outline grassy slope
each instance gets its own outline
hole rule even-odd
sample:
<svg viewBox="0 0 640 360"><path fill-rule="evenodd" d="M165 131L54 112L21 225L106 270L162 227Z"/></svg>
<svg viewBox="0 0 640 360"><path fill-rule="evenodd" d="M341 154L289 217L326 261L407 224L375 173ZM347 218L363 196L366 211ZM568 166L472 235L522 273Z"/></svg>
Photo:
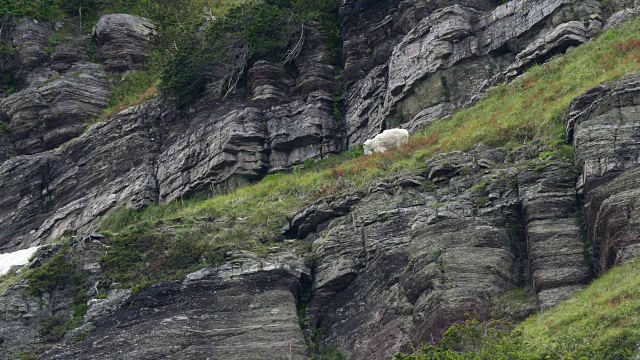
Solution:
<svg viewBox="0 0 640 360"><path fill-rule="evenodd" d="M630 349L640 349L640 262L635 262L630 264L614 268L593 283L590 287L557 306L528 319L520 328L526 349L533 355L555 358L586 358L593 359L616 358L625 358L630 355Z"/></svg>
<svg viewBox="0 0 640 360"><path fill-rule="evenodd" d="M546 65L534 67L521 79L511 84L498 86L487 98L470 108L459 111L450 119L439 122L413 137L407 147L383 155L361 156L361 149L357 148L288 174L271 175L255 185L242 188L232 193L150 207L141 212L125 210L115 211L103 221L101 231L119 231L104 263L115 279L131 286L145 282L178 277L195 268L220 261L220 252L232 249L249 249L264 253L277 237L285 219L319 198L345 189L363 187L394 172L420 169L427 158L441 152L470 149L480 142L496 146L517 146L525 142L537 140L559 144L564 134L562 117L572 99L594 85L640 70L640 20L634 20L622 28L604 33L596 40ZM529 319L518 327L517 331L486 347L485 358L624 358L627 351L640 343L640 263L635 263L614 269L570 300ZM155 80L139 75L129 81L136 92L146 92L145 83L155 87ZM446 350L448 354L440 358L484 358L471 354L462 354ZM404 359L432 359L417 354L400 357ZM220 225L206 225L211 219L215 219ZM0 280L2 286L10 282L8 277Z"/></svg>
<svg viewBox="0 0 640 360"><path fill-rule="evenodd" d="M593 86L640 70L640 20L633 20L620 29L607 31L594 41L546 64L532 68L525 76L510 84L498 86L486 98L472 107L458 111L452 118L440 121L412 137L404 148L384 154L363 157L361 148L355 148L335 157L325 159L289 174L274 174L253 185L245 187L231 193L149 207L141 212L122 209L113 212L104 219L100 230L121 233L113 239L114 247L105 260L115 279L131 286L179 277L199 267L218 264L227 250L251 250L263 255L278 242L281 228L289 217L320 198L351 188L362 188L393 173L421 169L426 159L438 153L456 150L468 150L481 142L495 146L517 146L530 141L541 141L558 146L563 143L564 131L562 117L573 99ZM135 257L127 252L132 248L138 249Z"/></svg>

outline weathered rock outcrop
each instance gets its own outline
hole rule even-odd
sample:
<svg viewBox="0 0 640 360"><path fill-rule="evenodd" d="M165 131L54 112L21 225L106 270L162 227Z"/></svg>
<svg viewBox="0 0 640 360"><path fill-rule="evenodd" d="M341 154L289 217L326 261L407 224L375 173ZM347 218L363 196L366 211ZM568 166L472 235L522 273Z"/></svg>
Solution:
<svg viewBox="0 0 640 360"><path fill-rule="evenodd" d="M260 260L253 255L240 253L233 256L224 266L214 269L205 269L189 275L184 282L164 283L125 299L123 303L110 309L101 304L119 301L115 292L113 298L93 302L84 320L95 330L82 342L50 351L43 359L132 359L151 359L164 358L187 359L307 359L307 346L298 322L296 302L301 276L309 276L309 270L295 257Z"/></svg>
<svg viewBox="0 0 640 360"><path fill-rule="evenodd" d="M619 175L628 169L638 166L640 162L640 142L638 138L638 115L640 111L640 75L631 75L620 80L596 86L574 100L565 119L567 134L567 141L572 143L576 150L578 164L582 166L583 170L581 176L579 190L587 194L593 189Z"/></svg>
<svg viewBox="0 0 640 360"><path fill-rule="evenodd" d="M577 152L577 163L554 152L541 158L544 144L510 150L479 147L475 151L441 154L427 161L424 171L397 175L375 185L326 198L296 214L283 230L283 237L312 244L314 264L311 272L299 257L280 247L263 260L248 253L227 253L226 264L189 275L186 280L159 284L135 295L114 285L106 299L92 299L82 325L43 357L47 359L203 358L226 359L305 359L310 354L299 320L324 333L320 347L335 346L352 359L386 359L413 344L439 341L450 324L467 319L471 312L483 320L495 315L495 301L515 288L530 288L535 301L513 311L516 317L556 304L592 279L592 268L585 257L583 225L597 272L640 256L640 228L638 224L640 76L636 75L594 88L574 101L566 118L569 139ZM219 186L232 187L256 180L271 172L290 170L307 160L337 153L389 127L401 126L415 130L479 98L494 81L512 79L533 63L542 62L592 38L609 13L632 2L618 1L604 11L596 0L516 0L500 6L494 1L449 0L385 1L342 1L340 12L344 51L347 116L344 123L336 116L339 74L323 34L311 23L301 56L288 65L260 60L250 66L247 86L223 101L202 101L183 113L159 97L122 112L108 122L93 126L81 137L83 120L98 113L105 103L111 86L104 73L140 69L153 44L154 28L144 19L122 15L105 16L95 29L103 66L89 63L77 44L65 43L50 54L43 51L51 26L28 21L17 33L26 34L19 52L25 89L0 101L0 122L8 124L9 134L0 133L0 252L41 244L64 233L90 232L107 212L120 205L136 209L174 200ZM38 325L53 314L72 315L71 295L53 292L38 299L26 293L24 284L17 284L0 297L0 351L39 342ZM98 259L108 244L103 236L75 239L93 277L100 272ZM56 251L53 245L35 260L39 263ZM579 221L582 199L585 205L584 225ZM309 318L300 313L303 294ZM618 17L635 16L631 9ZM310 294L300 290L310 284Z"/></svg>
<svg viewBox="0 0 640 360"><path fill-rule="evenodd" d="M160 99L126 110L107 123L93 127L81 137L87 119L98 114L107 103L111 86L101 65L79 62L69 67L62 66L66 60L73 61L73 50L57 49L51 62L58 65L59 72L41 64L39 69L55 72L51 76L0 101L0 121L8 122L9 140L1 149L3 160L15 155L34 154L7 160L0 169L0 186L8 195L0 199L0 218L8 224L0 229L0 249L8 251L44 243L48 239L70 232L87 231L109 210L116 206L139 208L146 205L171 201L219 186L230 188L256 180L268 173L291 170L310 158L320 158L345 150L343 126L335 116L335 101L332 94L337 90L335 61L326 45L326 36L310 26L302 53L286 71L281 65L258 61L250 72L254 81L252 98L246 99L240 90L233 99L197 105L189 111L179 112L165 100ZM105 60L104 68L109 72L139 69L152 44L153 28L146 20L126 15L107 15L102 18L96 29L99 53Z"/></svg>
<svg viewBox="0 0 640 360"><path fill-rule="evenodd" d="M640 117L640 75L635 74L619 80L597 86L575 99L565 120L567 127L567 139L576 148L578 165L583 168L578 188L584 195L588 239L593 248L594 262L598 271L603 271L614 265L639 255L638 248L639 239L636 221L636 204L639 198L637 174L640 163L640 125L637 121Z"/></svg>
<svg viewBox="0 0 640 360"><path fill-rule="evenodd" d="M330 97L312 93L306 101L298 100L274 106L265 110L255 107L225 107L216 110L200 111L192 123L191 129L183 134L175 133L175 138L170 138L159 157L157 176L161 202L168 202L199 191L208 190L216 186L231 188L256 180L270 172L289 170L310 158L318 158L337 153L344 149L340 128L332 114L333 102Z"/></svg>
<svg viewBox="0 0 640 360"><path fill-rule="evenodd" d="M56 148L65 142L82 134L86 126L86 122L90 117L97 116L107 104L111 87L101 66L96 64L84 63L76 63L63 75L54 75L50 79L0 100L0 112L10 121L8 128L17 154L32 154Z"/></svg>
<svg viewBox="0 0 640 360"><path fill-rule="evenodd" d="M539 160L535 149L507 153L503 150L481 149L467 154L459 153L443 154L429 161L427 173L399 176L371 187L367 192L352 192L319 203L295 216L285 232L312 240L316 261L313 277L313 295L309 306L314 325L325 330L325 346L336 346L353 359L385 359L400 350L410 350L409 343L438 341L451 323L466 319L470 312L482 318L489 317L492 299L515 287L531 283L537 293L542 307L555 304L588 281L590 274L584 255L576 214L575 173L571 164L559 159Z"/></svg>
<svg viewBox="0 0 640 360"><path fill-rule="evenodd" d="M581 233L580 220L577 215L578 209L578 199L575 188L577 175L573 164L558 162L552 161L523 169L518 174L519 191L523 209L524 223L527 240L527 249L532 287L536 290L541 308L552 306L567 298L576 290L585 286L592 277L590 266L585 257L584 240Z"/></svg>
<svg viewBox="0 0 640 360"><path fill-rule="evenodd" d="M334 94L337 90L335 58L326 44L326 36L310 24L302 54L289 65L259 61L249 71L251 88L246 97L240 90L234 98L218 103L196 105L189 113L179 114L168 105L156 104L152 114L147 113L148 105L135 109L142 114L124 113L102 131L89 132L80 142L101 144L98 136L109 131L122 133L116 125L131 116L147 118L143 131L150 134L144 157L144 186L131 185L141 191L113 191L112 183L132 183L115 163L128 164L126 160L101 163L99 159L115 159L127 152L101 152L104 157L83 156L86 162L115 177L101 182L88 172L73 172L79 184L91 184L92 189L78 188L75 196L59 196L55 190L43 193L39 183L59 184L72 167L49 158L65 158L68 150L62 148L34 159L22 159L6 165L4 187L44 200L24 202L8 196L0 213L0 219L38 219L13 222L4 232L8 250L43 242L50 236L86 229L113 206L126 204L135 208L149 203L170 201L218 186L232 187L257 179L270 172L289 170L310 158L319 158L339 152L388 127L400 125L417 129L467 103L494 79L516 75L534 61L540 61L587 40L600 25L599 8L591 2L555 1L547 3L514 1L492 10L497 4L489 0L478 2L427 1L411 3L351 1L341 4L342 34L345 40L344 52L347 114L343 123L333 115L338 107ZM84 119L93 116L104 106L110 85L94 65L61 66L75 60L73 44L66 44L54 52L52 60L62 74L3 100L1 108L9 122L12 144L2 147L5 158L16 154L29 154L55 148L82 132ZM154 28L145 19L117 14L104 16L96 27L99 54L107 71L121 71L140 68L153 43ZM24 162L40 164L37 171L24 174L48 174L17 184L13 176L19 168L32 168ZM47 59L38 57L35 50L23 57L37 66ZM32 40L34 49L43 45L39 35ZM39 26L38 34L46 32L47 25L32 23ZM56 99L56 107L49 107L50 98ZM87 74L78 73L86 67Z"/></svg>
<svg viewBox="0 0 640 360"><path fill-rule="evenodd" d="M157 140L159 135L154 127L156 117L163 112L156 101L143 106L130 109L108 123L94 126L84 137L75 139L55 150L30 156L22 156L11 158L0 165L0 185L3 195L0 199L0 220L4 225L0 228L1 248L3 252L46 243L48 238L54 238L67 232L88 231L98 218L116 205L125 205L136 208L156 202L158 196L155 174L157 157L159 152Z"/></svg>
<svg viewBox="0 0 640 360"><path fill-rule="evenodd" d="M153 44L156 34L155 25L148 20L144 18L126 14L109 14L101 17L94 29L94 35L99 46L97 55L99 60L104 61L105 69L109 72L124 72L130 70L139 70L143 68L146 59L153 48Z"/></svg>
<svg viewBox="0 0 640 360"><path fill-rule="evenodd" d="M6 155L0 158L3 162L9 155L33 154L53 149L83 133L87 120L100 114L103 108L107 105L112 87L112 81L108 80L106 72L118 72L143 69L146 58L153 48L154 26L146 19L124 14L103 15L96 27L98 58L104 62L100 64L92 63L87 50L93 39L83 36L52 42L51 37L58 29L58 25L54 26L48 23L31 20L21 22L11 30L12 45L17 49L18 61L13 64L10 69L21 91L0 100L0 119L8 124L12 151L3 151Z"/></svg>
<svg viewBox="0 0 640 360"><path fill-rule="evenodd" d="M20 23L16 28L13 43L18 50L19 59L24 72L28 72L33 70L47 61L49 57L45 50L49 38L53 33L54 29L51 25L45 22L41 22L34 20L30 20ZM22 74L26 77L28 74Z"/></svg>
<svg viewBox="0 0 640 360"><path fill-rule="evenodd" d="M45 329L52 330L46 326L59 325L57 322L63 323L73 317L75 309L74 298L80 295L69 283L62 286L57 286L49 292L38 295L31 291L24 280L19 280L0 295L0 309L3 315L0 330L0 360L7 360L14 359L15 354L21 353L28 354L40 353L50 347ZM87 281L93 284L96 280L100 268L98 264L100 257L104 254L106 238L99 235L86 235L72 239L69 248L65 250L64 257L70 261L75 261L85 274ZM63 250L60 243L53 243L39 249L30 265L32 269L41 266ZM50 274L51 278L67 274ZM97 294L93 291L89 296ZM27 269L22 268L22 274Z"/></svg>

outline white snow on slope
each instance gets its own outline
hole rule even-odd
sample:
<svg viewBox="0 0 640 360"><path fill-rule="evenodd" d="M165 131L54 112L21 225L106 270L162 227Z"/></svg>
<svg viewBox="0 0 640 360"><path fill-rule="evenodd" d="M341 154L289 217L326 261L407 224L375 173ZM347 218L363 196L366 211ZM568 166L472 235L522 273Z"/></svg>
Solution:
<svg viewBox="0 0 640 360"><path fill-rule="evenodd" d="M9 271L12 266L20 265L24 265L28 263L33 254L37 251L39 247L34 247L10 253L0 254L0 275L5 275Z"/></svg>

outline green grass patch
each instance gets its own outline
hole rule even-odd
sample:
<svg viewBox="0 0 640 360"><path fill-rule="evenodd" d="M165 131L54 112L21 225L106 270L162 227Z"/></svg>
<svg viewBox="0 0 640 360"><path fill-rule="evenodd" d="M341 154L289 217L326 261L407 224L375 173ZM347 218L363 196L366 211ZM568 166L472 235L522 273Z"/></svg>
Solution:
<svg viewBox="0 0 640 360"><path fill-rule="evenodd" d="M19 353L15 353L12 355L12 359L17 360L36 360L38 359L38 355L34 354L36 353L26 352L17 352Z"/></svg>
<svg viewBox="0 0 640 360"><path fill-rule="evenodd" d="M17 283L22 279L22 275L17 273L9 273L0 277L0 297L5 292L12 286Z"/></svg>
<svg viewBox="0 0 640 360"><path fill-rule="evenodd" d="M48 44L44 49L45 52L50 55L54 52L56 48L59 44L73 40L73 36L64 33L59 31L57 31L48 38Z"/></svg>
<svg viewBox="0 0 640 360"><path fill-rule="evenodd" d="M270 241L254 238L250 228L222 225L201 224L197 226L185 224L181 226L177 224L171 226L172 232L158 230L158 226L147 221L130 226L120 233L111 235L110 244L105 255L101 259L101 265L109 282L117 282L136 291L161 281L181 279L187 274L204 267L223 264L226 252L232 250L249 250L264 257L269 251Z"/></svg>
<svg viewBox="0 0 640 360"><path fill-rule="evenodd" d="M89 121L89 124L110 119L120 112L130 107L139 105L155 96L158 92L159 81L157 72L153 70L147 71L138 71L126 74L116 85L112 93L107 106L98 117Z"/></svg>
<svg viewBox="0 0 640 360"><path fill-rule="evenodd" d="M632 354L639 355L640 341L640 300L640 262L636 262L613 268L583 291L557 306L530 318L519 327L526 350L540 358L555 358L624 359L631 358Z"/></svg>
<svg viewBox="0 0 640 360"><path fill-rule="evenodd" d="M10 134L9 125L7 123L1 122L0 123L0 135Z"/></svg>

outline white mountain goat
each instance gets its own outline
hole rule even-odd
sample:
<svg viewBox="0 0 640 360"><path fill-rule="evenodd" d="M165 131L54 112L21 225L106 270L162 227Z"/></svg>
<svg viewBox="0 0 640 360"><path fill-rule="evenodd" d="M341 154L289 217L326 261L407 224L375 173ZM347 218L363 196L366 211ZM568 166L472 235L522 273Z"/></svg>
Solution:
<svg viewBox="0 0 640 360"><path fill-rule="evenodd" d="M380 134L378 134L375 138L366 140L364 143L364 152L367 156L373 153L373 152L384 153L390 149L402 147L408 143L409 137L409 132L405 129L388 129L390 130L385 130Z"/></svg>

